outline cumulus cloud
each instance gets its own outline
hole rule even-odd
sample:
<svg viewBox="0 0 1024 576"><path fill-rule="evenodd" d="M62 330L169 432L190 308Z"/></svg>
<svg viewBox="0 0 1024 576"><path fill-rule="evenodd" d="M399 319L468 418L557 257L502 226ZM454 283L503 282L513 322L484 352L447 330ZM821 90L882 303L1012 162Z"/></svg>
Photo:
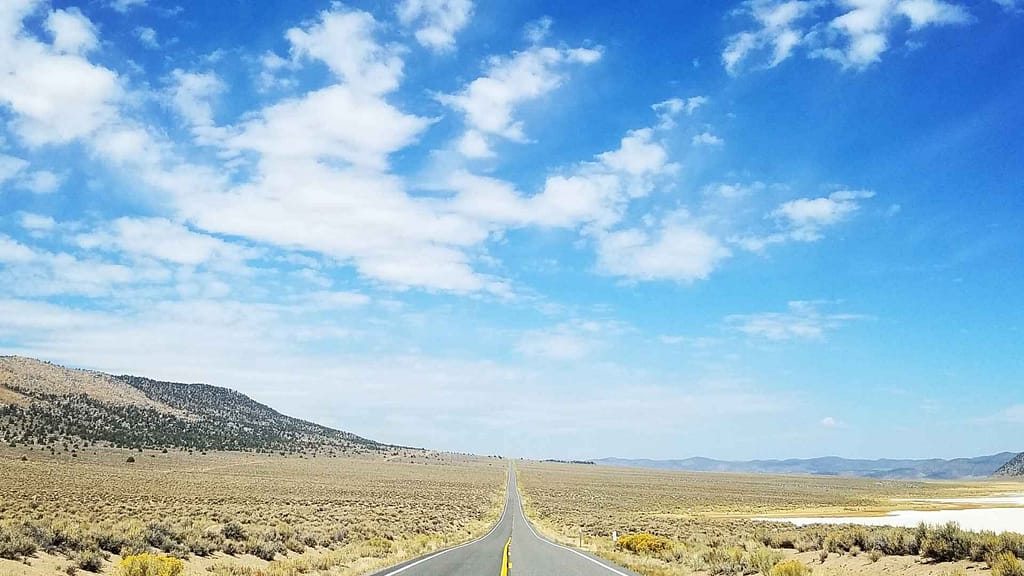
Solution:
<svg viewBox="0 0 1024 576"><path fill-rule="evenodd" d="M673 98L653 105L655 125L626 132L614 148L549 173L534 190L525 191L495 177L477 175L463 168L450 171L438 197L411 192L409 182L392 172L392 156L416 144L434 120L408 113L393 102L404 76L404 48L379 40L381 24L367 12L334 5L311 20L284 32L289 45L287 58L268 52L262 62L282 76L323 65L330 73L325 84L242 113L235 125L217 125L214 102L228 88L214 72L177 70L169 75L165 102L192 126L196 143L218 148L199 165L182 159L179 145L159 129L131 118L130 106L121 99L121 79L112 71L89 62L85 42L67 40L61 50L37 40L20 25L23 12L2 12L14 28L0 40L18 50L95 74L113 88L97 101L62 92L54 96L53 106L78 112L66 122L32 131L36 124L54 122L54 115L38 113L22 102L17 83L0 85L0 99L7 95L13 121L34 143L71 139L85 143L94 155L129 174L174 210L166 223L217 241L228 237L326 256L331 265L353 266L362 278L392 287L508 295L508 281L480 271L496 262L484 252L487 243L515 227L575 228L597 251L600 272L635 279L695 280L706 277L731 253L717 232L698 220L650 217L645 225L624 221L633 200L647 196L680 168L670 157L662 137L680 115L693 114L708 102L706 97ZM526 140L525 128L516 115L517 106L558 89L574 66L588 65L601 58L601 49L541 46L545 35L538 32L522 52L487 59L485 74L439 100L464 114L466 130L456 144L463 157L492 157L491 138ZM791 238L809 239L830 223L826 217L800 216L801 205L783 206L771 219ZM27 183L30 166L12 157L0 157L0 177ZM119 243L129 223L112 225L98 246L134 253ZM13 78L35 74L26 64L0 56L0 64L13 67ZM829 197L843 214L858 198ZM701 141L713 145L718 138L709 133Z"/></svg>
<svg viewBox="0 0 1024 576"><path fill-rule="evenodd" d="M29 164L26 160L0 153L0 185L13 179L21 173Z"/></svg>
<svg viewBox="0 0 1024 576"><path fill-rule="evenodd" d="M676 214L652 229L630 228L602 234L598 239L598 270L604 273L636 280L669 280L683 282L691 282L707 278L732 253L720 240L701 229L698 225L689 221L685 214Z"/></svg>
<svg viewBox="0 0 1024 576"><path fill-rule="evenodd" d="M472 147L460 147L460 151L475 153L473 157L485 157L492 153L481 144L481 140L487 136L496 136L518 142L526 141L526 137L523 123L514 117L515 108L525 102L539 98L559 87L564 82L566 70L569 66L591 64L601 59L600 49L582 48L555 48L534 45L507 58L494 56L488 60L486 74L472 81L457 93L438 95L439 101L453 109L463 113L468 129L475 133Z"/></svg>
<svg viewBox="0 0 1024 576"><path fill-rule="evenodd" d="M759 27L751 31L745 31L735 35L730 38L722 54L723 63L730 73L735 73L742 62L753 53L765 53L769 66L775 66L789 57L794 47L802 41L803 34L797 26L798 22L813 11L815 3L811 1L797 0L780 1L770 0L754 0L746 2L741 10L754 20Z"/></svg>
<svg viewBox="0 0 1024 576"><path fill-rule="evenodd" d="M753 195L766 189L767 186L762 182L755 181L750 183L734 182L721 182L709 185L704 187L703 192L706 196L713 196L729 200L742 199Z"/></svg>
<svg viewBox="0 0 1024 576"><path fill-rule="evenodd" d="M749 336L771 341L810 340L822 340L828 333L838 329L853 321L863 319L862 315L843 313L828 313L821 310L827 303L808 301L790 301L785 312L773 312L733 315L726 317L725 322L727 326Z"/></svg>
<svg viewBox="0 0 1024 576"><path fill-rule="evenodd" d="M821 238L821 230L844 220L860 209L860 200L873 198L874 192L859 190L844 190L832 193L828 197L810 198L801 198L783 203L772 213L773 217L785 223L794 239L804 241L815 241Z"/></svg>
<svg viewBox="0 0 1024 576"><path fill-rule="evenodd" d="M8 236L0 234L0 263L11 264L30 262L35 259L35 252L30 248Z"/></svg>
<svg viewBox="0 0 1024 576"><path fill-rule="evenodd" d="M788 242L815 242L823 238L825 230L843 222L859 211L863 201L874 197L876 193L866 190L841 190L824 197L806 198L798 198L781 203L766 216L767 221L775 223L774 229L766 232L730 236L729 242L747 251L760 252L771 246ZM719 187L717 191L744 195L750 191L741 187L735 188L731 185L724 188ZM764 185L759 183L758 189L763 189Z"/></svg>
<svg viewBox="0 0 1024 576"><path fill-rule="evenodd" d="M400 47L377 43L374 37L379 25L370 13L357 10L350 10L336 4L332 9L321 13L319 20L306 27L291 28L285 35L291 44L292 58L306 58L323 62L347 86L360 93L381 94L392 91L398 86L403 74L403 63Z"/></svg>
<svg viewBox="0 0 1024 576"><path fill-rule="evenodd" d="M10 126L15 134L30 146L65 143L90 134L117 114L115 105L123 93L116 74L106 68L92 64L83 54L96 46L95 28L85 16L75 10L51 12L45 24L53 39L51 44L43 43L23 31L22 20L40 4L36 1L23 0L0 7L0 75L5 79L0 85L0 107L8 108L15 116Z"/></svg>
<svg viewBox="0 0 1024 576"><path fill-rule="evenodd" d="M810 56L833 60L845 68L861 69L878 62L889 47L891 34L902 29L911 34L928 27L968 23L971 17L965 8L956 3L939 0L748 0L737 12L755 22L755 27L730 36L722 54L723 64L731 74L736 74L744 64L752 61L754 67L774 67L791 57L801 47Z"/></svg>
<svg viewBox="0 0 1024 576"><path fill-rule="evenodd" d="M446 185L458 193L451 203L454 210L475 220L508 226L535 226L569 228L587 225L591 233L605 229L619 221L630 199L645 196L651 191L656 181L674 173L679 167L670 161L667 150L654 129L644 128L630 131L621 139L618 148L597 154L593 161L581 162L571 170L550 175L545 180L541 190L530 196L521 193L511 183L494 178L476 175L463 170L457 171L447 179Z"/></svg>
<svg viewBox="0 0 1024 576"><path fill-rule="evenodd" d="M62 177L52 172L45 170L38 170L26 174L19 181L19 186L24 189L37 194L49 194L58 190L62 183Z"/></svg>
<svg viewBox="0 0 1024 576"><path fill-rule="evenodd" d="M41 233L48 232L54 229L56 225L55 220L51 217L33 213L23 212L20 217L20 224L25 230L36 233Z"/></svg>
<svg viewBox="0 0 1024 576"><path fill-rule="evenodd" d="M415 37L421 45L437 52L446 52L455 49L455 34L467 25L473 11L473 2L469 0L404 0L396 7L399 19L403 26L416 26Z"/></svg>
<svg viewBox="0 0 1024 576"><path fill-rule="evenodd" d="M155 49L159 48L158 34L153 28L147 27L137 27L135 30L135 36L144 47L151 49Z"/></svg>
<svg viewBox="0 0 1024 576"><path fill-rule="evenodd" d="M52 49L59 53L66 53L77 54L91 51L98 47L98 41L95 27L91 21L87 18L76 7L66 10L56 10L50 13L45 22L45 27L53 37Z"/></svg>
<svg viewBox="0 0 1024 576"><path fill-rule="evenodd" d="M199 143L212 143L223 136L222 131L215 128L214 113L214 101L226 88L225 83L213 72L187 72L177 68L171 75L172 86L170 90L170 102L177 113L191 125Z"/></svg>
<svg viewBox="0 0 1024 576"><path fill-rule="evenodd" d="M692 143L696 146L703 146L716 147L724 145L725 143L724 139L710 132L706 131L692 137Z"/></svg>
<svg viewBox="0 0 1024 576"><path fill-rule="evenodd" d="M670 129L676 126L675 117L684 112L689 115L694 114L698 109L706 104L709 99L704 96L694 96L686 99L678 98L673 98L654 104L651 108L658 114L659 122L659 128L664 129Z"/></svg>

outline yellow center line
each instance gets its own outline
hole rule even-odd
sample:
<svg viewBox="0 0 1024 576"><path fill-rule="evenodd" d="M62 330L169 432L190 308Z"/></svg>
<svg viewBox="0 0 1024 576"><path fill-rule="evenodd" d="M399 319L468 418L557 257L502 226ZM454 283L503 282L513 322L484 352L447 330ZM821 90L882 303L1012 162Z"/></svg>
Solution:
<svg viewBox="0 0 1024 576"><path fill-rule="evenodd" d="M509 550L512 539L511 535L504 546L502 567L501 569L500 576L508 576L510 565L509 554Z"/></svg>

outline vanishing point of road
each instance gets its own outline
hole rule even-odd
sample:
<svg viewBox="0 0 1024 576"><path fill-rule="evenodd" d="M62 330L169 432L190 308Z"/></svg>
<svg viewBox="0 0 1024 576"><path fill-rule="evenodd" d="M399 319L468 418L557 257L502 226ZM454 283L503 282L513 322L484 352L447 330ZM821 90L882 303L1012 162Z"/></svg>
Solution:
<svg viewBox="0 0 1024 576"><path fill-rule="evenodd" d="M634 572L610 563L586 552L556 544L538 534L529 523L524 514L514 472L510 466L505 505L501 518L487 535L468 543L439 551L377 572L374 576L498 576L576 576L639 576Z"/></svg>

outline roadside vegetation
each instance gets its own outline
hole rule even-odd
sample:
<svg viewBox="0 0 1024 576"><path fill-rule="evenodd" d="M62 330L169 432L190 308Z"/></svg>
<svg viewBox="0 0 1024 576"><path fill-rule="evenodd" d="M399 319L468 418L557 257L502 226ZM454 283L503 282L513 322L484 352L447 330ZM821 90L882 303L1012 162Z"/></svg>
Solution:
<svg viewBox="0 0 1024 576"><path fill-rule="evenodd" d="M991 568L994 576L1010 575L1024 565L1024 537L1018 533L966 532L955 525L909 528L822 525L794 528L791 524L751 521L751 517L778 515L850 515L881 514L891 507L892 498L928 498L977 494L996 487L992 484L975 483L963 484L820 477L783 477L726 474L705 474L522 462L517 468L527 514L546 535L568 544L578 543L582 530L584 547L646 576L676 576L699 574L714 576L806 576L810 574L870 574L892 572L956 576L966 569Z"/></svg>
<svg viewBox="0 0 1024 576"><path fill-rule="evenodd" d="M55 572L121 574L125 576L174 574L180 564L186 575L269 576L304 574L330 570L331 575L358 574L470 538L487 530L502 506L506 463L496 459L480 459L416 451L401 451L384 455L326 459L229 453L192 454L161 451L83 450L78 457L0 448L0 573L51 574ZM24 572L38 565L40 572Z"/></svg>

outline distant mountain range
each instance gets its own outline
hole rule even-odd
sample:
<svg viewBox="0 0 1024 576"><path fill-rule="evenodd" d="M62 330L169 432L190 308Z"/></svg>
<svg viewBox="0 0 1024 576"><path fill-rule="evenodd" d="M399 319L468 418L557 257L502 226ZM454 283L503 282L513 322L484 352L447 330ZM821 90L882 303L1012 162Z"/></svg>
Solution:
<svg viewBox="0 0 1024 576"><path fill-rule="evenodd" d="M998 473L1005 475L1024 475L1024 454L1019 455L1008 452L973 458L941 459L882 459L874 460L827 457L804 459L738 461L726 461L700 457L676 460L663 460L606 458L594 460L597 465L636 467L680 471L816 475L862 477L885 479L956 479L989 477Z"/></svg>
<svg viewBox="0 0 1024 576"><path fill-rule="evenodd" d="M257 452L294 452L330 454L376 452L394 448L352 434L284 415L234 390L209 385L165 382L134 376L114 376L97 372L66 368L34 359L12 356L0 356L0 440L13 446L30 445L55 450L69 447L106 446L129 448L250 451Z"/></svg>

